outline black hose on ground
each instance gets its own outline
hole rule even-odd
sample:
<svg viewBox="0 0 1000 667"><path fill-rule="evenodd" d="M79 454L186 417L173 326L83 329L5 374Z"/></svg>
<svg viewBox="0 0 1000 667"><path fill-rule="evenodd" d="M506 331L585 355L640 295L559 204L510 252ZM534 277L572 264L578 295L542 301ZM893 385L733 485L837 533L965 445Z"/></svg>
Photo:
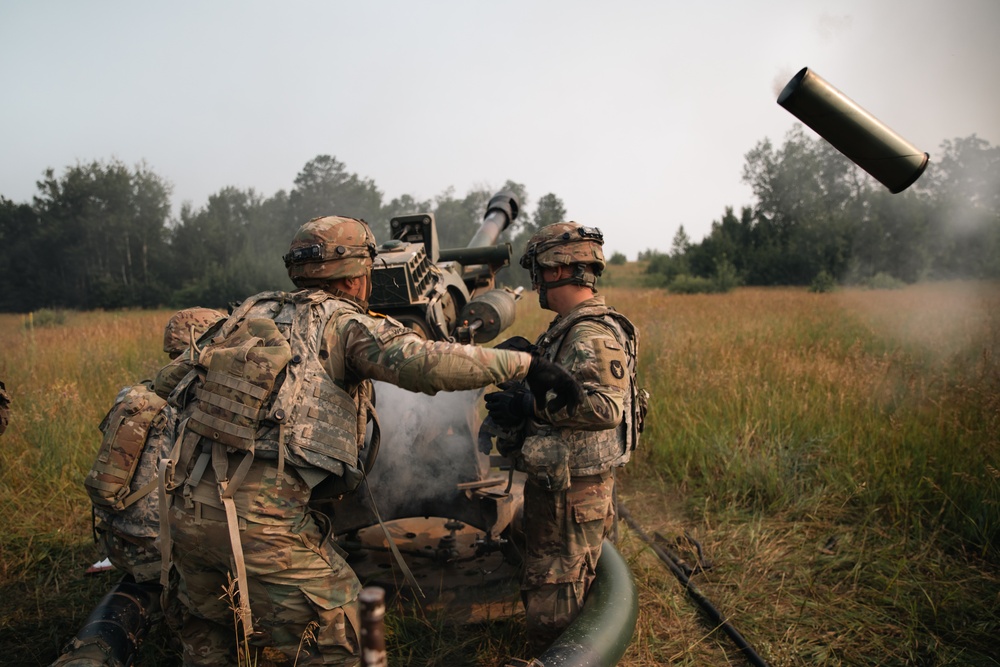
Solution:
<svg viewBox="0 0 1000 667"><path fill-rule="evenodd" d="M625 506L620 504L617 507L619 514L639 537L650 546L654 553L663 561L678 580L684 587L686 593L703 611L707 615L711 622L724 631L738 648L750 664L756 667L769 667L767 662L762 658L736 629L722 615L691 581L685 572L669 553L656 543L635 521Z"/></svg>

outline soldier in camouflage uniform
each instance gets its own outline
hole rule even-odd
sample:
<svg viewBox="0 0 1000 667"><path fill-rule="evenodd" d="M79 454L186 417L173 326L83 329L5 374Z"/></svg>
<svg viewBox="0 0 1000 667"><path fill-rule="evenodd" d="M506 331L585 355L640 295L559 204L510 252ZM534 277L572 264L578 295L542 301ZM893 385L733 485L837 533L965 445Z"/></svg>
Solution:
<svg viewBox="0 0 1000 667"><path fill-rule="evenodd" d="M521 440L515 443L515 463L529 475L524 490L523 530L526 542L522 586L529 642L538 653L552 643L578 614L594 576L603 541L614 527L614 469L627 463L641 426L640 405L643 396L637 394L634 375L639 335L628 319L605 305L604 298L596 294L596 280L605 267L602 232L569 221L544 227L528 241L521 263L530 273L542 307L559 314L534 346L538 353L569 371L584 386L586 397L573 415L564 409L538 408L529 387L517 383L486 397L491 420L502 428L518 432Z"/></svg>
<svg viewBox="0 0 1000 667"><path fill-rule="evenodd" d="M129 642L137 646L153 621L162 616L156 603L140 610L141 603L123 610L123 600L158 599L160 592L161 555L156 540L160 530L160 508L157 475L159 461L170 449L175 439L177 422L175 410L153 392L151 381L147 380L136 385L124 387L99 427L104 436L97 457L84 483L92 501L95 539L102 554L125 576L102 601L83 628L67 645L52 667L113 667L121 663L119 657ZM178 358L211 325L226 318L225 313L205 308L188 308L175 313L165 326L163 350L172 359ZM125 619L120 626L94 619L115 619L119 613ZM176 584L176 578L171 578L168 584ZM120 642L128 634L128 642Z"/></svg>
<svg viewBox="0 0 1000 667"><path fill-rule="evenodd" d="M579 385L560 367L530 354L427 341L393 319L366 312L376 243L366 223L350 218L331 216L311 220L298 230L284 259L297 293L266 292L245 300L214 337L203 341L197 356L184 355L158 375L156 390L184 409L185 427L175 447L175 468L163 474L170 492L169 533L163 544L180 574L179 596L185 610L181 634L186 665L232 664L243 635L274 664L351 665L358 663L358 580L331 540L327 518L310 510L311 501L352 491L362 480L366 422L374 412L370 380L385 381L413 391L465 390L522 378L543 395L552 392L561 409L570 409L581 396ZM226 586L235 592L227 599L221 594ZM234 608L241 628L234 631Z"/></svg>
<svg viewBox="0 0 1000 667"><path fill-rule="evenodd" d="M172 408L155 395L149 381L130 387L123 388L100 427L103 434L108 431L123 401L135 406L151 406L158 413L142 436L146 444L143 449L122 507L111 507L98 503L94 504L95 533L101 550L116 568L132 576L136 582L156 582L160 576L161 562L160 551L154 543L159 533L159 495L156 487L157 469L160 458L168 453L173 443L177 421ZM192 343L214 324L226 318L226 313L212 309L196 307L180 310L172 316L165 327L163 349L172 361L185 352Z"/></svg>

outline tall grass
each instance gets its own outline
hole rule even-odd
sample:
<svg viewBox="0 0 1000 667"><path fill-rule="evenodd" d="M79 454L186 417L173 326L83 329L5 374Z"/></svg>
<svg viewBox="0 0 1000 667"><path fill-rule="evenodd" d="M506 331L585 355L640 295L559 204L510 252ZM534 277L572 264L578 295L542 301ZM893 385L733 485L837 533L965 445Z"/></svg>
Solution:
<svg viewBox="0 0 1000 667"><path fill-rule="evenodd" d="M622 311L635 314L643 334L642 377L655 398L644 450L649 466L664 478L689 487L717 502L762 510L865 520L877 513L879 522L918 539L942 529L955 546L995 557L1000 533L1000 482L997 478L1000 396L1000 289L951 283L877 293L848 291L835 294L813 294L802 291L747 289L728 295L667 297L651 292L611 293Z"/></svg>
<svg viewBox="0 0 1000 667"><path fill-rule="evenodd" d="M149 376L167 360L162 351L162 330L172 311L108 313L65 313L59 318L0 315L0 375L13 399L9 428L0 439L0 514L3 524L0 543L0 663L14 657L12 664L49 664L114 580L113 575L81 576L97 555L91 537L89 501L81 483L99 447L100 435L97 427L121 386Z"/></svg>
<svg viewBox="0 0 1000 667"><path fill-rule="evenodd" d="M728 294L680 296L633 285L642 277L633 263L609 268L608 301L637 322L642 335L641 380L653 397L642 444L620 478L621 499L648 530L670 537L688 531L700 540L715 567L695 580L772 665L841 664L998 664L994 638L1000 634L1000 285L944 282L892 290L841 290L828 294L789 289L738 289ZM0 655L17 655L20 664L47 664L114 579L111 575L83 578L82 570L96 555L90 542L89 507L81 482L100 440L96 427L120 387L152 374L166 360L159 346L168 311L148 313L68 313L64 322L28 329L22 316L0 315L0 374L15 400L11 425L0 441ZM730 664L741 661L719 634L706 626L647 548L624 528L621 549L629 560L640 590L640 623L623 665ZM435 623L425 618L401 618L399 609L388 629L388 645L415 664L431 664L443 645L419 640ZM491 664L518 632L502 624L472 629L478 640L456 635L446 643L479 647L448 653L450 664ZM533 338L553 318L529 296L522 300L514 333ZM171 664L172 657L147 657L143 664Z"/></svg>
<svg viewBox="0 0 1000 667"><path fill-rule="evenodd" d="M718 565L702 582L773 664L998 664L994 637L1000 635L1000 580L997 569L1000 523L1000 286L946 282L890 291L842 291L825 295L785 289L742 289L727 295L667 296L652 290L607 290L609 302L636 320L642 332L642 380L654 397L641 449L623 477L625 503L635 502L644 518L667 531L699 533ZM653 602L642 616L646 634L691 633L681 624L662 624L671 608ZM681 651L685 664L704 664L704 640ZM655 664L641 657L650 648L640 639L629 652L630 664ZM716 655L715 664L726 664L728 657Z"/></svg>

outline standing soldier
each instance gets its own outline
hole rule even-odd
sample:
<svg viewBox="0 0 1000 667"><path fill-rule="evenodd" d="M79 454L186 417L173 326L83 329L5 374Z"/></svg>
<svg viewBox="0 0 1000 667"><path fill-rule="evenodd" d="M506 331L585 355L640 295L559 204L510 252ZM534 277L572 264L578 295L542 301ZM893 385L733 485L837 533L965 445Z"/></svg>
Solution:
<svg viewBox="0 0 1000 667"><path fill-rule="evenodd" d="M358 579L331 542L327 518L310 510L310 500L352 492L362 481L366 453L365 429L374 412L370 380L385 381L413 391L465 390L523 378L539 396L553 396L549 409L572 410L581 397L580 387L564 369L530 354L426 341L393 319L367 313L376 243L364 221L333 216L313 219L298 230L284 259L296 293L266 292L248 298L194 356L188 353L161 371L155 388L183 409L183 431L162 474L170 493L169 528L161 545L180 574L179 597L184 607L181 634L185 665L236 664L233 653L262 649L266 661L291 665L352 665L358 663Z"/></svg>
<svg viewBox="0 0 1000 667"><path fill-rule="evenodd" d="M644 392L637 393L635 381L638 335L630 320L606 305L594 286L605 267L600 230L568 221L544 227L530 239L520 262L530 273L541 306L559 314L534 346L539 354L570 372L583 386L586 396L574 414L558 406L539 404L530 387L518 382L486 397L491 420L502 429L516 434L514 461L528 474L524 492L523 527L526 541L522 587L529 642L536 653L549 646L579 613L594 576L603 541L609 535L614 523L614 469L627 463L637 440L645 405Z"/></svg>

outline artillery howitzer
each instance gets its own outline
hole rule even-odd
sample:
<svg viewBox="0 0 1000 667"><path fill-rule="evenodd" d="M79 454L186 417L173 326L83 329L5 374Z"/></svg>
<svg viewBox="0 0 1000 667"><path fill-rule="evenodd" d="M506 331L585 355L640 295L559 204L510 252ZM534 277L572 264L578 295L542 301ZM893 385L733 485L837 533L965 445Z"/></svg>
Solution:
<svg viewBox="0 0 1000 667"><path fill-rule="evenodd" d="M476 450L479 391L451 392L432 397L405 391L387 383L374 383L382 422L377 466L369 464L368 482L377 502L377 513L370 494L356 493L337 502L332 511L335 534L351 533L379 522L408 517L449 517L487 531L487 542L493 542L510 525L521 495L510 486L501 494L493 488L508 480L490 480L490 459ZM430 340L483 343L494 339L514 322L517 291L495 288L496 272L510 263L510 244L497 244L498 237L516 218L520 205L515 195L501 192L490 199L481 227L466 248L440 250L433 214L401 216L390 221L393 238L380 247L372 275L371 310L395 318Z"/></svg>
<svg viewBox="0 0 1000 667"><path fill-rule="evenodd" d="M424 589L437 595L438 608L466 621L508 614L517 606L517 551L513 546L512 527L522 504L523 474L495 470L500 462L477 450L480 391L443 393L433 398L409 392L385 383L375 383L382 423L380 444L370 441L362 453L370 469L363 489L331 503L319 503L317 509L330 512L335 535L362 581L391 589L397 588L379 522L386 525ZM433 214L408 215L391 219L392 238L381 246L372 272L371 310L393 317L428 339L482 344L493 340L513 323L520 290L496 289L496 273L511 263L511 245L497 242L501 233L516 219L520 207L516 196L501 192L489 200L481 226L466 248L440 249ZM60 665L129 665L136 659L142 638L160 617L158 584L121 581L98 604L74 640L77 649L62 656ZM602 566L605 593L601 604L591 606L606 613L589 613L585 632L609 630L606 616L623 585L634 593L627 567L616 552ZM617 654L621 654L635 624L635 610L615 615L629 626Z"/></svg>
<svg viewBox="0 0 1000 667"><path fill-rule="evenodd" d="M512 193L500 192L490 199L480 229L465 248L440 249L434 216L427 213L393 218L390 222L392 238L381 246L372 274L373 288L370 304L372 310L394 317L428 339L483 343L492 340L513 323L516 293L504 289L494 290L496 272L510 264L511 249L509 244L497 244L498 237L517 217L520 203Z"/></svg>
<svg viewBox="0 0 1000 667"><path fill-rule="evenodd" d="M384 383L375 383L382 423L380 451L366 482L372 493L363 489L333 504L332 523L341 545L353 556L349 561L365 584L407 592L392 571L389 540L376 524L382 519L395 539L418 584L428 594L421 604L464 622L501 618L516 609L519 560L516 533L523 500L524 474L512 470L507 459L482 453L476 447L481 391L452 392L432 397L412 393ZM425 214L394 218L390 223L393 239L380 247L373 274L372 310L390 315L430 339L474 343L489 343L514 322L518 291L494 288L496 273L511 262L510 244L496 244L499 236L517 216L519 204L515 196L501 192L490 200L481 226L466 248L439 250L433 215ZM606 543L587 605L576 621L541 657L545 664L582 665L614 665L624 652L632 636L637 616L637 593L626 562L611 544Z"/></svg>

